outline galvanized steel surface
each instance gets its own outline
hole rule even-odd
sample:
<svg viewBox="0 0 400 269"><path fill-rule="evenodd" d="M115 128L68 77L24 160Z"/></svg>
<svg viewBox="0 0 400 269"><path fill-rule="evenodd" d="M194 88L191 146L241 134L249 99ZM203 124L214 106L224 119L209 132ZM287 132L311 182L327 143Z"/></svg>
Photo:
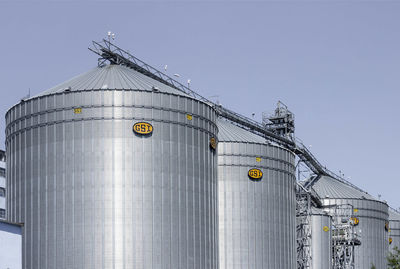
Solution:
<svg viewBox="0 0 400 269"><path fill-rule="evenodd" d="M332 236L331 232L332 226L332 217L322 212L316 212L314 209L311 216L311 249L312 265L311 269L332 269Z"/></svg>
<svg viewBox="0 0 400 269"><path fill-rule="evenodd" d="M284 149L270 145L245 142L240 140L248 141L250 136L234 135L243 132L236 126L227 126L227 122L219 120L218 125L220 130L218 151L219 217L219 243L220 269L250 268L254 269L269 268L291 269L296 267L295 216L295 192L294 188L295 180L294 154ZM263 173L262 180L256 182L249 179L248 171L253 168L259 168ZM223 134L223 130L230 130L231 136L227 137Z"/></svg>
<svg viewBox="0 0 400 269"><path fill-rule="evenodd" d="M6 116L7 175L9 189L8 206L10 221L25 223L25 239L23 243L24 269L115 268L218 268L217 233L217 183L216 179L217 157L209 145L209 139L217 135L216 114L211 107L197 100L179 95L158 92L104 89L64 92L33 98L10 109ZM147 121L153 125L154 130L151 136L141 136L133 134L132 127L136 121ZM188 113L193 117L189 121Z"/></svg>
<svg viewBox="0 0 400 269"><path fill-rule="evenodd" d="M316 192L322 197L322 202L325 207L329 207L335 205L352 205L354 209L353 215L359 219L359 224L355 227L358 234L360 234L361 246L355 246L355 268L360 269L371 268L371 264L375 265L377 269L386 269L386 258L388 247L388 231L385 230L385 224L388 220L388 204L374 199L357 198L362 196L367 197L373 197L366 194L364 195L357 190L351 190L345 183L339 182L332 178L324 177L324 181L318 181L313 187ZM353 199L349 198L354 193L356 197ZM323 185L329 182L328 187Z"/></svg>
<svg viewBox="0 0 400 269"><path fill-rule="evenodd" d="M337 198L364 199L368 199L375 200L375 198L367 193L356 189L351 186L332 178L328 176L322 176L313 186L313 188L321 198Z"/></svg>
<svg viewBox="0 0 400 269"><path fill-rule="evenodd" d="M60 93L66 91L81 91L102 89L133 90L157 91L179 95L188 96L184 93L176 89L166 85L145 75L127 67L120 65L107 65L103 67L97 67L83 74L81 74L50 89L41 93L34 97L43 96L49 94Z"/></svg>
<svg viewBox="0 0 400 269"><path fill-rule="evenodd" d="M218 127L219 131L218 134L218 138L220 141L229 142L240 142L259 143L264 144L266 143L266 139L262 137L248 131L240 127L239 127L228 121L220 118L218 118Z"/></svg>
<svg viewBox="0 0 400 269"><path fill-rule="evenodd" d="M390 231L389 232L389 236L392 240L392 242L393 243L389 244L389 251L393 251L393 248L396 247L400 249L400 214L390 209L389 210L389 227Z"/></svg>

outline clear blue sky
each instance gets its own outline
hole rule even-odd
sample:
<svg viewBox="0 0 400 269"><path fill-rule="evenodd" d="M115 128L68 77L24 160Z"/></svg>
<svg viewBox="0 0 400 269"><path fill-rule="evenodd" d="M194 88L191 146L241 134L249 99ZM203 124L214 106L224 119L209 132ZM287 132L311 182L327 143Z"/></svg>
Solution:
<svg viewBox="0 0 400 269"><path fill-rule="evenodd" d="M6 110L29 92L36 94L96 66L98 58L87 49L91 41L103 38L109 29L117 34L116 43L152 65L161 68L167 63L169 74L180 73L183 82L191 77L193 88L206 97L218 94L223 105L248 116L254 111L259 119L262 111L273 111L277 101L282 99L296 115L297 134L311 149L321 162L334 171L341 170L354 183L375 196L379 194L394 207L400 206L399 139L400 93L400 3L395 1L245 1L227 2L176 1L164 3L160 1L130 3L123 1L116 2L82 1L0 1L0 49L1 55L0 76L1 80L0 113L0 148L4 148L4 115Z"/></svg>

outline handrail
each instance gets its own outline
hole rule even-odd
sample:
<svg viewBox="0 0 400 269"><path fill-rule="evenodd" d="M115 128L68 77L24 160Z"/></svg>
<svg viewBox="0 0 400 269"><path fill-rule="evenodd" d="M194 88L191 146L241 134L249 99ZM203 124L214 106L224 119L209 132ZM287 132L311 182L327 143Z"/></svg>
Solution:
<svg viewBox="0 0 400 269"><path fill-rule="evenodd" d="M268 130L260 123L249 118L239 114L211 101L179 82L141 60L107 40L103 38L102 42L91 41L93 46L88 49L100 56L99 61L99 66L103 66L106 60L113 64L124 65L137 71L179 91L211 105L216 111L219 116L229 120L234 123L239 125L247 130L263 137L267 140L271 141L287 148L292 151L309 167L311 171L318 175L324 175L329 176L346 184L360 191L365 192L342 177L334 173L321 164L304 144L297 138L293 141Z"/></svg>

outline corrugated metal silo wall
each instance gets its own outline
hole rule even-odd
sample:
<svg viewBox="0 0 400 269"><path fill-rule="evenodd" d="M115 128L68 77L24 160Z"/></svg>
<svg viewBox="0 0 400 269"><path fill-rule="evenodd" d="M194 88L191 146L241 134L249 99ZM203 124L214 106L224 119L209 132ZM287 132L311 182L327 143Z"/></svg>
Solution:
<svg viewBox="0 0 400 269"><path fill-rule="evenodd" d="M23 269L113 268L218 268L217 235L217 154L210 149L209 140L217 135L216 114L210 106L193 99L176 95L152 92L136 91L97 90L56 94L32 99L14 106L6 115L7 135L8 216L11 221L25 223L25 235L23 245ZM133 133L132 124L144 120L155 126L152 136L138 136ZM187 112L193 116L192 120L188 119ZM73 108L82 108L81 113Z"/></svg>
<svg viewBox="0 0 400 269"><path fill-rule="evenodd" d="M233 143L220 141L218 145L218 165L219 201L219 237L220 269L250 268L254 269L269 268L293 269L296 265L295 214L295 176L294 155L290 152L279 147L249 143ZM262 181L257 182L249 180L248 171L253 168L259 168L263 173ZM256 157L261 157L261 161L257 162Z"/></svg>
<svg viewBox="0 0 400 269"><path fill-rule="evenodd" d="M313 214L311 217L311 225L312 241L311 245L312 265L311 269L332 269L332 239L331 235L332 221L331 217L329 215L321 214Z"/></svg>
<svg viewBox="0 0 400 269"><path fill-rule="evenodd" d="M353 215L359 219L359 224L355 228L356 232L361 236L361 245L355 247L355 269L369 269L373 263L376 267L376 269L387 269L387 262L386 258L388 249L388 232L385 228L385 224L388 220L388 205L382 202L364 199L323 199L324 205L344 205L349 204L353 206L354 210Z"/></svg>
<svg viewBox="0 0 400 269"><path fill-rule="evenodd" d="M390 231L389 235L392 240L392 242L389 246L389 251L393 252L393 248L396 247L400 249L400 221L398 220L390 220L389 223Z"/></svg>

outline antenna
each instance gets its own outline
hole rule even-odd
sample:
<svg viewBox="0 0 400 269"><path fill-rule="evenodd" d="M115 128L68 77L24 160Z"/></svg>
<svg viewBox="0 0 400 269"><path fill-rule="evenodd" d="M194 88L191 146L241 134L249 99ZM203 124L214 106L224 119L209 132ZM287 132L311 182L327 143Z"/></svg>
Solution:
<svg viewBox="0 0 400 269"><path fill-rule="evenodd" d="M107 32L108 40L110 43L111 39L114 40L115 40L115 33L113 33L110 31Z"/></svg>

